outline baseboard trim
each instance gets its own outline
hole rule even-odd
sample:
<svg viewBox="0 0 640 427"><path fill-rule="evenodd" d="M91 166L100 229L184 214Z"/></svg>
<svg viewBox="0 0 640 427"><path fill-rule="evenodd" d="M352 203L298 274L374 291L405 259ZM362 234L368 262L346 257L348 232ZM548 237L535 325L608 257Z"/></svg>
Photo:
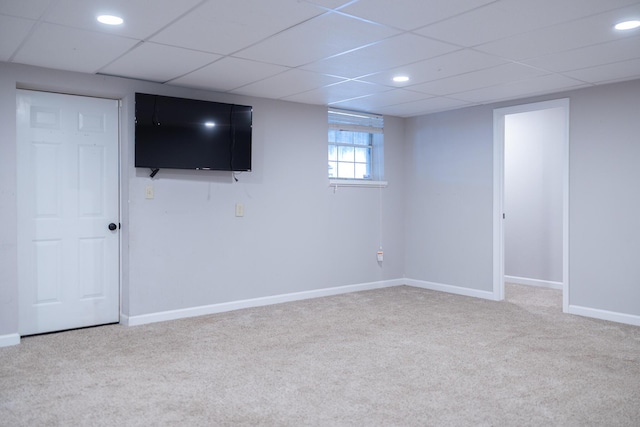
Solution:
<svg viewBox="0 0 640 427"><path fill-rule="evenodd" d="M248 308L256 307L336 295L361 291L370 290L403 285L406 281L402 279L390 280L343 286L292 293L214 304L140 315L132 316L120 315L120 323L127 326L133 326L212 314L225 312Z"/></svg>
<svg viewBox="0 0 640 427"><path fill-rule="evenodd" d="M405 279L404 284L415 287L431 290L438 291L460 295L485 299L492 300L496 300L496 299L492 291L485 291L451 285L443 284L432 282L410 279Z"/></svg>
<svg viewBox="0 0 640 427"><path fill-rule="evenodd" d="M130 317L122 313L120 313L119 322L119 324L127 326L131 325L130 321Z"/></svg>
<svg viewBox="0 0 640 427"><path fill-rule="evenodd" d="M10 346L17 345L21 342L20 341L21 338L19 334L15 333L15 334L0 335L0 347L5 347Z"/></svg>
<svg viewBox="0 0 640 427"><path fill-rule="evenodd" d="M532 286L542 287L561 290L563 289L563 284L560 282L550 281L535 279L526 278L514 276L509 276L505 275L504 278L505 282L523 285Z"/></svg>
<svg viewBox="0 0 640 427"><path fill-rule="evenodd" d="M636 326L640 326L640 316L592 308L573 305L569 305L568 312L570 314L599 319Z"/></svg>

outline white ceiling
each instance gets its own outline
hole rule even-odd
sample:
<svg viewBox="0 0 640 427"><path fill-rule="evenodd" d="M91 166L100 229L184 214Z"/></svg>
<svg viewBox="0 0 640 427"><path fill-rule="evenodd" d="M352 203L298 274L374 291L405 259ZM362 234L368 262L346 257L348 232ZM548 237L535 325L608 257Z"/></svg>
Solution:
<svg viewBox="0 0 640 427"><path fill-rule="evenodd" d="M619 81L640 78L640 28L622 33L612 28L619 20L640 19L640 1L623 0L179 0L0 0L0 60L66 70L121 76L181 86L373 112L405 117ZM96 22L97 14L117 14L125 19L123 26L111 27ZM392 77L401 74L411 77L407 83L393 83Z"/></svg>

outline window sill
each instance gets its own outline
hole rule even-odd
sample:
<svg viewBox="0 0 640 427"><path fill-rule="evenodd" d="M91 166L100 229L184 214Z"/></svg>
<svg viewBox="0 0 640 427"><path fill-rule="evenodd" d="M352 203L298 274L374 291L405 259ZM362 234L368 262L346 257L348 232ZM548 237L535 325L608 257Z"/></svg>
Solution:
<svg viewBox="0 0 640 427"><path fill-rule="evenodd" d="M334 179L329 179L329 186L334 188L343 187L355 187L382 188L386 188L388 184L387 181L376 181L366 180Z"/></svg>

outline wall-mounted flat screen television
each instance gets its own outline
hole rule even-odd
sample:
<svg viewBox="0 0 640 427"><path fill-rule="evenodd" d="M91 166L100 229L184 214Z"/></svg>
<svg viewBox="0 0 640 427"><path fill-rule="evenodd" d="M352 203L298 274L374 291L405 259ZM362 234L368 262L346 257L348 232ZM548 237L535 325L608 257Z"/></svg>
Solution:
<svg viewBox="0 0 640 427"><path fill-rule="evenodd" d="M251 171L252 115L252 107L246 106L148 94L136 93L135 98L135 166L149 168L157 170L162 168L212 170L242 171Z"/></svg>

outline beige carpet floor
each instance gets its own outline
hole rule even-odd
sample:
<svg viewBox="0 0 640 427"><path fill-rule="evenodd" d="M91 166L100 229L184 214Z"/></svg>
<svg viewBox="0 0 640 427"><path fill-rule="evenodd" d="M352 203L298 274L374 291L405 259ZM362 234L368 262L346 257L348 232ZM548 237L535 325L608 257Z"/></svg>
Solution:
<svg viewBox="0 0 640 427"><path fill-rule="evenodd" d="M114 325L25 338L19 346L0 348L0 426L244 426L253 425L276 426L640 426L640 328L561 313L561 293L554 290L508 285L506 302L494 302L402 286L134 327Z"/></svg>

